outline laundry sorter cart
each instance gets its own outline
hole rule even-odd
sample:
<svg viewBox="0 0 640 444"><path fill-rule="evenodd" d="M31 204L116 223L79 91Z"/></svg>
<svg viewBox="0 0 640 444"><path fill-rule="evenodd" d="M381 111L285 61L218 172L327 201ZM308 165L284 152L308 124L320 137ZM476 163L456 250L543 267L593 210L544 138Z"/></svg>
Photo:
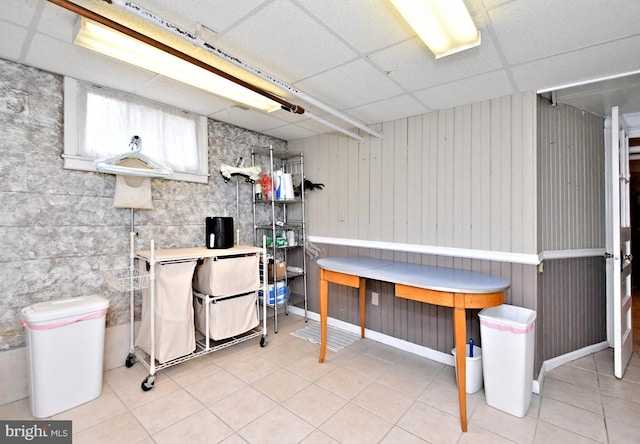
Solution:
<svg viewBox="0 0 640 444"><path fill-rule="evenodd" d="M259 256L255 254L247 255L220 256L204 258L197 268L193 280L193 294L194 318L196 329L204 335L205 347L209 347L209 340L220 341L243 334L259 326L258 305L257 291L261 288L261 283L259 269Z"/></svg>
<svg viewBox="0 0 640 444"><path fill-rule="evenodd" d="M237 258L253 258L257 264L260 256L266 256L266 246L260 247L238 245L225 249L209 249L201 247L156 250L152 239L148 250L134 252L132 237L131 273L139 277L130 281L130 303L131 307L130 350L125 362L126 367L132 367L138 360L149 370L149 374L141 383L142 391L153 389L156 372L181 363L254 338L261 337L260 346L264 347L267 341L266 306L262 306L262 322L260 323L258 313L260 306L257 301L257 288L265 285L259 282L259 268L244 267L248 274L255 274L256 277L237 275L233 281L245 283L241 290L250 288L244 298L240 298L233 288L215 287L215 296L193 291L192 285L201 273L194 273L196 268L210 261L218 261L223 264ZM239 299L228 307L240 306L254 315L255 322L251 321L251 315L241 316L237 325L222 327L213 322L216 311L210 305L226 299ZM137 337L134 330L134 292L138 288L144 296L140 326ZM199 301L204 304L204 310L197 310ZM211 282L215 282L214 276L209 276ZM223 294L227 290L234 294ZM249 301L256 301L252 307ZM137 258L137 267L133 266Z"/></svg>

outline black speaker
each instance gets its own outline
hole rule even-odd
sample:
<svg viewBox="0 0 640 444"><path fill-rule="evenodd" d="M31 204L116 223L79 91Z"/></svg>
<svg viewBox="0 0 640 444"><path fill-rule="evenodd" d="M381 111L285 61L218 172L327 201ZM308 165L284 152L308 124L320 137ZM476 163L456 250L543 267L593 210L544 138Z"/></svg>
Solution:
<svg viewBox="0 0 640 444"><path fill-rule="evenodd" d="M234 243L234 232L233 217L206 217L206 239L205 244L208 249L224 249L233 247Z"/></svg>

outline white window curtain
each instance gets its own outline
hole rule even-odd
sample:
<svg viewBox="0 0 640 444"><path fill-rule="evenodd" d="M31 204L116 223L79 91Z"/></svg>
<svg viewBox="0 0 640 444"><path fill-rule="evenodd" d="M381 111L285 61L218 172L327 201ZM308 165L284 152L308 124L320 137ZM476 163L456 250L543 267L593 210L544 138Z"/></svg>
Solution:
<svg viewBox="0 0 640 444"><path fill-rule="evenodd" d="M92 160L113 156L127 151L132 136L137 135L142 139L142 153L159 162L170 166L175 172L172 178L206 183L208 170L206 118L180 110L121 93L91 86L71 79L65 79L65 167L69 168L95 171Z"/></svg>

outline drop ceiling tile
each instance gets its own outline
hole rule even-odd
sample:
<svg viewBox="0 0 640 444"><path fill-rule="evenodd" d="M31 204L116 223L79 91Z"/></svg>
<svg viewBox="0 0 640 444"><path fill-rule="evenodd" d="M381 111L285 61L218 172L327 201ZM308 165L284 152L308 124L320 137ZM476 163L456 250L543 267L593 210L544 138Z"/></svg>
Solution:
<svg viewBox="0 0 640 444"><path fill-rule="evenodd" d="M627 127L631 129L630 133L630 137L640 137L638 134L640 131L640 112L635 112L629 113L622 115L622 120Z"/></svg>
<svg viewBox="0 0 640 444"><path fill-rule="evenodd" d="M171 79L157 75L150 81L143 84L131 91L135 95L169 105L201 115L207 116L226 109L235 106L235 103L213 94Z"/></svg>
<svg viewBox="0 0 640 444"><path fill-rule="evenodd" d="M25 63L42 69L99 85L126 92L131 92L153 78L155 74L119 61L112 58L95 53L87 49L64 43L50 37L40 34L36 34L25 57Z"/></svg>
<svg viewBox="0 0 640 444"><path fill-rule="evenodd" d="M217 32L221 32L265 2L265 0L217 0L213 1L191 0L136 0L135 4L174 24L192 32L196 31L196 21Z"/></svg>
<svg viewBox="0 0 640 444"><path fill-rule="evenodd" d="M166 20L193 31L197 21L221 32L212 43L281 80L296 86L333 107L346 108L349 115L371 124L429 112L431 107L444 107L510 93L508 87L515 91L530 91L640 69L636 55L640 42L636 21L640 14L640 0L597 1L586 8L584 0L465 0L482 34L483 41L481 47L436 61L386 0L212 0L204 2L193 0L133 0ZM0 16L0 57L167 103L202 114L227 115L227 122L286 139L334 130L310 118L281 111L268 115L234 109L232 104L148 72L71 45L72 31L77 15L45 0L3 0ZM621 86L609 91L604 85L600 91L585 91L572 100L587 106L609 107L612 101L624 106L639 99L636 86L625 89ZM121 7L98 0L74 0L75 3L124 17ZM305 100L283 94L288 100L322 116L322 112ZM369 69L365 61L358 58L364 52L381 70ZM473 76L480 76L481 87L474 87ZM32 40L30 47L23 47L27 37ZM332 122L341 123L331 116L323 116ZM416 94L401 94L400 88ZM511 65L503 68L502 61Z"/></svg>
<svg viewBox="0 0 640 444"><path fill-rule="evenodd" d="M557 92L557 99L564 99L599 94L607 94L619 90L629 91L635 89L640 89L640 73L635 73L635 74L622 77L608 79L602 81L577 85L573 87L564 88Z"/></svg>
<svg viewBox="0 0 640 444"><path fill-rule="evenodd" d="M640 88L637 86L626 88L617 88L614 90L603 93L602 91L596 91L592 93L584 93L583 95L565 98L566 97L558 97L558 102L567 104L576 108L582 110L601 116L606 116L611 114L611 110L613 106L618 106L621 114L637 111L639 109L634 105L640 102Z"/></svg>
<svg viewBox="0 0 640 444"><path fill-rule="evenodd" d="M0 57L10 60L19 60L24 43L27 36L27 28L15 25L11 23L0 21Z"/></svg>
<svg viewBox="0 0 640 444"><path fill-rule="evenodd" d="M297 122L295 122L295 125L306 129L311 132L315 134L324 133L324 132L333 131L333 130L329 128L324 124L318 121L311 118L302 116L303 118ZM323 119L332 120L326 116L322 116ZM335 123L339 125L336 121ZM345 126L346 130L348 128Z"/></svg>
<svg viewBox="0 0 640 444"><path fill-rule="evenodd" d="M299 126L290 124L288 125L276 128L263 130L262 133L272 137L288 141L293 140L307 138L317 134L304 128Z"/></svg>
<svg viewBox="0 0 640 444"><path fill-rule="evenodd" d="M482 5L483 3L484 7L488 9L503 5L507 3L512 3L521 0L482 0ZM473 2L472 0L465 0L466 5L467 4L468 8L470 11L474 11L475 9L471 6Z"/></svg>
<svg viewBox="0 0 640 444"><path fill-rule="evenodd" d="M28 27L31 23L36 10L42 7L40 0L2 0L2 11L1 13L2 19L8 22L22 26Z"/></svg>
<svg viewBox="0 0 640 444"><path fill-rule="evenodd" d="M393 79L409 91L419 90L455 80L496 70L502 68L500 60L493 44L489 36L482 35L482 44L478 47L474 48L436 60L434 56L418 38L411 39L381 51L372 54L368 57Z"/></svg>
<svg viewBox="0 0 640 444"><path fill-rule="evenodd" d="M339 39L289 0L276 0L271 3L223 35L218 42L222 48L283 81L291 83L342 64L355 57L355 53Z"/></svg>
<svg viewBox="0 0 640 444"><path fill-rule="evenodd" d="M276 109L278 110L266 113L271 117L275 119L284 123L296 123L302 118L301 115L296 113L287 111L283 109ZM301 106L305 109L307 109L306 104L302 104L294 100L292 100L297 106Z"/></svg>
<svg viewBox="0 0 640 444"><path fill-rule="evenodd" d="M354 117L352 113L341 112L342 116L347 116L348 120L343 119L331 114L327 114L323 115L314 113L308 114L309 120L297 124L303 127L316 130L317 134L322 133L338 131L339 132L349 131L350 132L359 133L360 131L352 122L359 122L360 127L367 124Z"/></svg>
<svg viewBox="0 0 640 444"><path fill-rule="evenodd" d="M308 94L319 98L338 109L350 108L381 100L404 92L400 87L365 60L360 59L322 73L307 79L295 85Z"/></svg>
<svg viewBox="0 0 640 444"><path fill-rule="evenodd" d="M508 95L514 92L506 73L502 70L455 81L444 85L413 93L419 100L431 109L446 109L461 105L479 102L494 98Z"/></svg>
<svg viewBox="0 0 640 444"><path fill-rule="evenodd" d="M272 113L267 114L268 119L263 119L263 125L261 125L259 130L260 132L269 130L277 128L290 128L297 127L304 128L310 131L310 127L307 125L300 125L300 123L307 120L307 117L300 115L296 115L297 117L295 121L288 121L282 120L278 117ZM325 131L328 129L324 126L321 130Z"/></svg>
<svg viewBox="0 0 640 444"><path fill-rule="evenodd" d="M349 114L369 125L398 119L425 113L430 111L427 107L419 102L408 94L405 94L400 96L383 100L379 102L366 105L348 110Z"/></svg>
<svg viewBox="0 0 640 444"><path fill-rule="evenodd" d="M37 24L37 31L50 37L52 37L65 43L72 44L74 37L73 33L75 25L79 19L78 15L59 6L45 1L43 12Z"/></svg>
<svg viewBox="0 0 640 444"><path fill-rule="evenodd" d="M582 0L537 0L513 2L489 11L492 24L505 56L510 64L518 64L571 51L640 33L637 20L640 15L640 3L636 0L621 0L614 2L592 2L586 3Z"/></svg>
<svg viewBox="0 0 640 444"><path fill-rule="evenodd" d="M233 124L238 126L244 128L258 132L261 132L265 129L278 127L288 124L272 117L268 113L264 113L253 109L246 110L235 107L230 107L211 114L208 116L215 120Z"/></svg>
<svg viewBox="0 0 640 444"><path fill-rule="evenodd" d="M599 102L603 104L601 107L602 113L598 115L606 116L611 114L611 108L614 106L619 106L621 115L635 113L639 111L637 104L640 103L640 88L636 87L635 88L623 89L613 91L599 98ZM636 129L640 127L636 126Z"/></svg>
<svg viewBox="0 0 640 444"><path fill-rule="evenodd" d="M313 0L299 0L302 4L359 52L366 53L392 45L415 35L397 11L388 0L325 0L321 1Z"/></svg>
<svg viewBox="0 0 640 444"><path fill-rule="evenodd" d="M533 91L552 88L576 82L600 78L621 73L637 71L640 67L640 62L637 57L628 57L629 54L636 54L640 45L640 36L629 38L564 54L535 61L512 67L511 70L519 91Z"/></svg>
<svg viewBox="0 0 640 444"><path fill-rule="evenodd" d="M347 121L333 114L320 110L315 110L311 108L307 108L307 111L301 115L296 115L297 117L295 121L291 122L297 126L304 128L315 134L337 131L336 127L346 130L353 130L353 125ZM348 118L352 121L357 120L349 113L340 111L337 113Z"/></svg>

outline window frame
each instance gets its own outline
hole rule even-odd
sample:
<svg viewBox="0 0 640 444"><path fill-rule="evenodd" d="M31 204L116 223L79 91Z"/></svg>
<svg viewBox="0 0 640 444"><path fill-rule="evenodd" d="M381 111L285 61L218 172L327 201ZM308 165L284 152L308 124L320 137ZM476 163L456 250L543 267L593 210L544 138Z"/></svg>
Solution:
<svg viewBox="0 0 640 444"><path fill-rule="evenodd" d="M83 131L82 127L87 112L86 107L86 92L94 86L65 76L64 81L64 133L63 168L82 171L97 172L94 162L96 159L91 156L84 154L80 135ZM177 171L174 167L174 174L166 179L202 183L208 183L209 176L208 141L207 117L203 116L164 104L119 91L110 90L125 98L130 98L132 102L143 102L157 109L172 109L182 111L195 118L198 165L198 173L193 172ZM126 152L126 145L121 152Z"/></svg>

